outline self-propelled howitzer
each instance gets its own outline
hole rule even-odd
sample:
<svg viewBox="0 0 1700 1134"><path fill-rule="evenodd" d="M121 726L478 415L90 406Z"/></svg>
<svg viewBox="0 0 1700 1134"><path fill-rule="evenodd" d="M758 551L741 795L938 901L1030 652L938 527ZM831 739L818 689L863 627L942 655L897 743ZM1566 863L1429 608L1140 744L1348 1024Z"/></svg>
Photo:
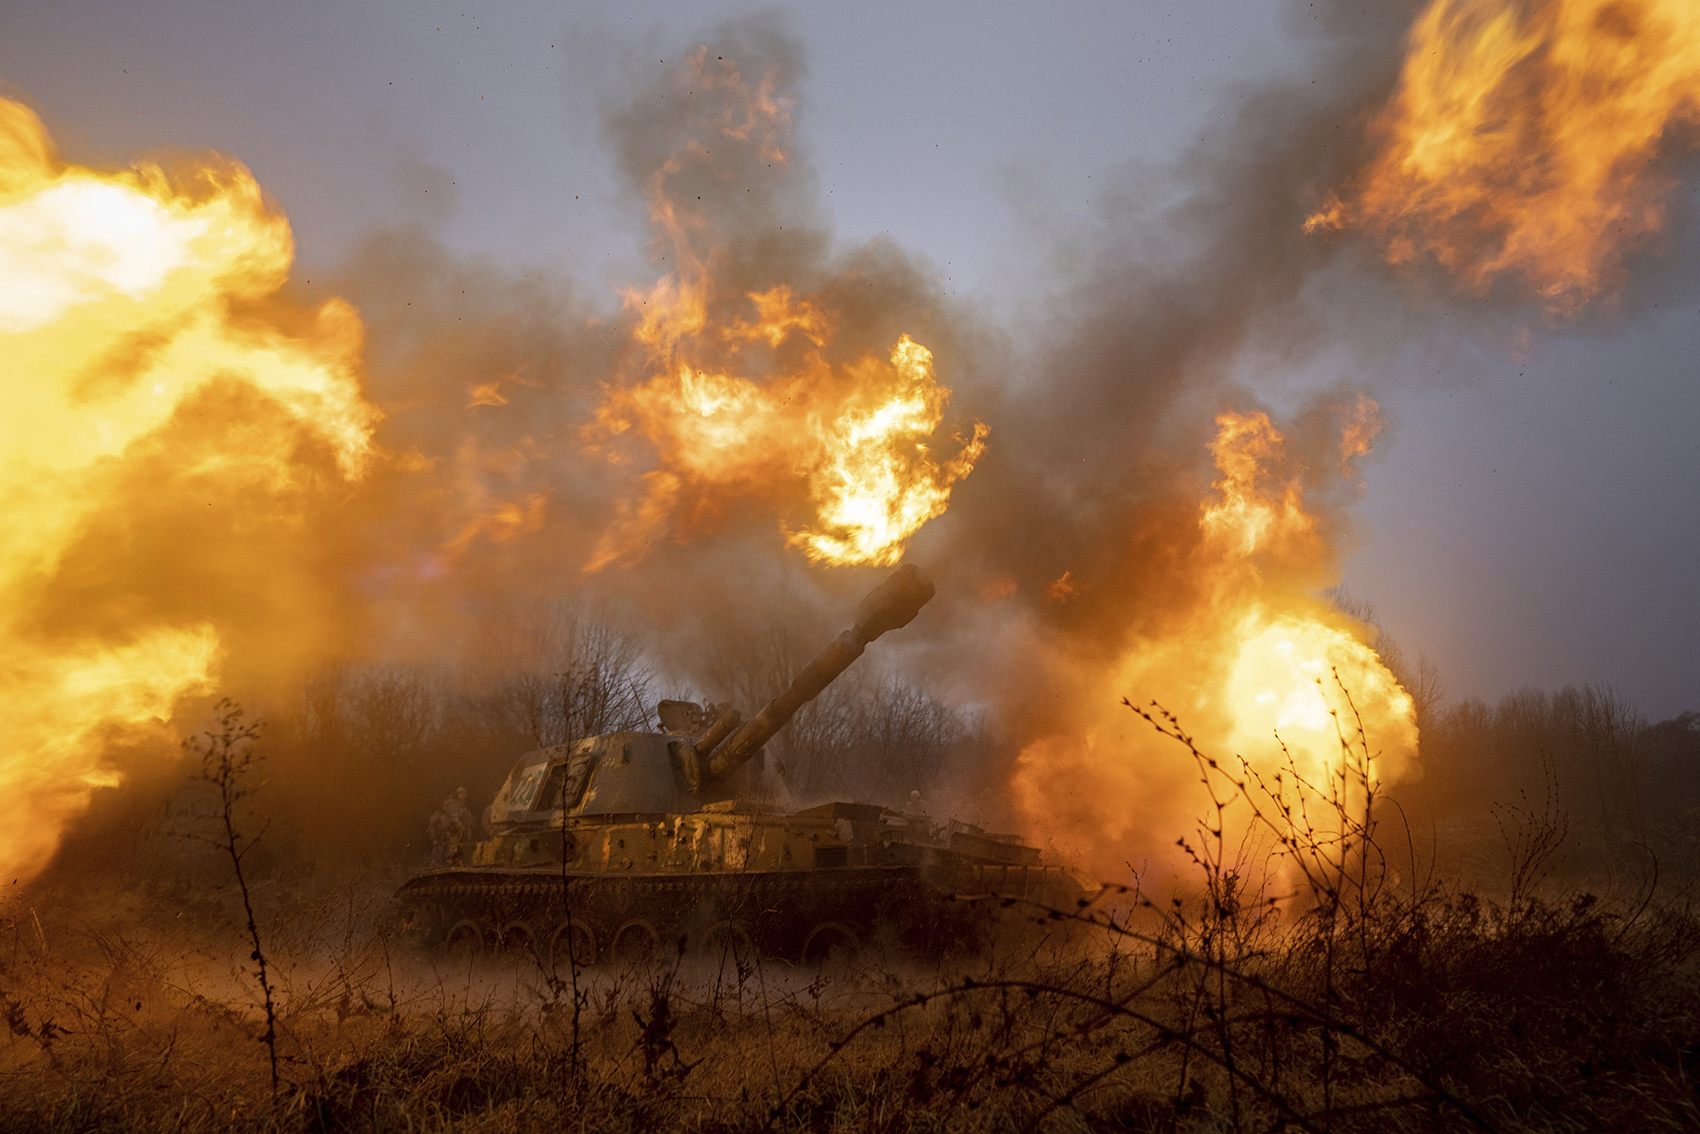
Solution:
<svg viewBox="0 0 1700 1134"><path fill-rule="evenodd" d="M736 773L803 707L849 667L877 637L910 623L935 593L933 585L906 564L860 603L854 623L799 672L781 693L746 723L732 710L707 711L689 702L661 702L661 732L619 732L526 753L506 778L487 814L488 837L472 846L468 860L418 873L397 891L406 923L421 939L464 947L559 954L569 941L579 962L652 956L668 949L718 946L812 960L859 947L877 935L929 952L962 944L982 931L988 904L956 899L1012 896L1071 906L1081 887L1017 838L867 803L830 803L792 812L739 796Z"/></svg>
<svg viewBox="0 0 1700 1134"><path fill-rule="evenodd" d="M912 565L905 565L861 601L854 625L841 634L793 679L789 686L747 723L740 723L734 710L725 710L695 743L682 751L686 781L696 792L712 788L753 757L805 704L811 701L861 656L867 645L885 633L908 625L935 593L934 586Z"/></svg>

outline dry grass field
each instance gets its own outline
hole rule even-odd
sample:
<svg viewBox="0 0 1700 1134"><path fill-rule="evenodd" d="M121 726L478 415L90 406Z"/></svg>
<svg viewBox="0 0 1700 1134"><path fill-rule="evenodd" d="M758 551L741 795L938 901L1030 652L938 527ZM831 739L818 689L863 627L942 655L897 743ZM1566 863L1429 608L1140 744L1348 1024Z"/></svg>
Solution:
<svg viewBox="0 0 1700 1134"><path fill-rule="evenodd" d="M0 1053L0 1109L10 1130L1069 1130L1688 1130L1700 1125L1700 923L1688 908L1650 901L1631 909L1583 896L1492 901L1444 887L1346 897L1335 910L1298 914L1237 903L1231 875L1212 896L1160 905L1124 892L1087 911L1024 918L1014 945L948 967L870 955L827 973L736 955L686 956L649 969L556 971L528 956L451 957L410 951L388 935L382 884L253 887L277 1006L277 1091L271 1089L265 1022L234 887L34 893L8 903L0 946L0 1005L9 1025Z"/></svg>
<svg viewBox="0 0 1700 1134"><path fill-rule="evenodd" d="M240 745L208 744L198 794L141 826L131 854L73 846L48 875L0 902L0 1127L21 1131L631 1130L1678 1131L1700 1129L1700 927L1682 825L1646 810L1671 838L1629 840L1603 823L1573 831L1560 793L1493 807L1485 827L1455 823L1419 839L1370 777L1367 742L1343 740L1339 783L1296 797L1242 763L1235 768L1200 754L1170 718L1146 716L1198 770L1201 819L1177 845L1190 877L1162 894L1135 876L1080 909L1005 908L1005 931L980 954L941 962L872 948L823 970L725 951L673 956L648 966L559 966L537 955L424 951L397 931L390 897L408 867L307 861L262 820L264 799ZM1450 758L1439 744L1428 789L1444 800Z"/></svg>

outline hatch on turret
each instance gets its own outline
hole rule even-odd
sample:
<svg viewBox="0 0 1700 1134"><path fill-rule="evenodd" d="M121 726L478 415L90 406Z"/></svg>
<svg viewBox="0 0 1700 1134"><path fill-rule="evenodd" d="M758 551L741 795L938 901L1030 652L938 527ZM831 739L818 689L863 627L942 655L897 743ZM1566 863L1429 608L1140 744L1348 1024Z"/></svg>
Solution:
<svg viewBox="0 0 1700 1134"><path fill-rule="evenodd" d="M684 781L674 749L681 742L677 736L639 732L626 732L585 739L572 746L558 746L532 751L521 757L503 785L489 811L492 827L518 824L551 823L564 810L572 816L635 814L688 811L697 805Z"/></svg>

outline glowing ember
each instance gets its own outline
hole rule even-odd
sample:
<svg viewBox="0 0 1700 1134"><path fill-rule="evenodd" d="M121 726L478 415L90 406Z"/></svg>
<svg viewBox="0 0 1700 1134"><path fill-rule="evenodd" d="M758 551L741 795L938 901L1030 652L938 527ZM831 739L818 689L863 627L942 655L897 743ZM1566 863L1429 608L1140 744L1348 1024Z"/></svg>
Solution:
<svg viewBox="0 0 1700 1134"><path fill-rule="evenodd" d="M374 418L353 377L361 330L353 311L333 301L310 313L292 312L289 334L268 314L293 258L290 231L244 168L213 159L178 180L149 165L109 174L61 164L40 122L25 106L0 100L0 353L8 368L0 403L0 716L7 740L0 756L0 872L23 879L38 871L94 788L118 781L107 754L113 744L159 732L180 698L208 691L220 661L220 613L247 601L251 580L265 574L278 602L292 604L289 539L314 495L364 472ZM288 615L307 623L314 612L303 600Z"/></svg>
<svg viewBox="0 0 1700 1134"><path fill-rule="evenodd" d="M1673 180L1658 171L1656 160L1678 126L1700 123L1700 8L1690 0L1434 0L1414 25L1398 91L1371 127L1377 153L1356 181L1308 220L1308 230L1361 227L1379 234L1393 264L1430 259L1460 274L1477 291L1508 275L1526 280L1555 312L1570 311L1613 286L1623 253L1662 229Z"/></svg>

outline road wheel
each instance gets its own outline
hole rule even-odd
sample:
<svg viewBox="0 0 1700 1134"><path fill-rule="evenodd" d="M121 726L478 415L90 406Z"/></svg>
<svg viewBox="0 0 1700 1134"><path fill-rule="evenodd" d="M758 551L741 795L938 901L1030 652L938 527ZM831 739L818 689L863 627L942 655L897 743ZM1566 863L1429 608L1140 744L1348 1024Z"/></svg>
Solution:
<svg viewBox="0 0 1700 1134"><path fill-rule="evenodd" d="M854 963L861 951L861 942L854 930L843 922L830 921L816 925L805 938L801 953L803 965L829 972L842 972Z"/></svg>
<svg viewBox="0 0 1700 1134"><path fill-rule="evenodd" d="M484 955L488 950L488 938L484 928L479 922L467 918L454 924L449 930L445 938L446 951L457 960L468 961Z"/></svg>
<svg viewBox="0 0 1700 1134"><path fill-rule="evenodd" d="M650 923L641 919L634 919L624 923L616 932L611 943L611 952L616 962L623 965L645 967L658 963L661 955L660 935Z"/></svg>
<svg viewBox="0 0 1700 1134"><path fill-rule="evenodd" d="M551 959L557 971L565 969L570 965L582 968L597 963L596 935L590 926L582 921L576 920L569 924L564 920L558 925L551 939Z"/></svg>
<svg viewBox="0 0 1700 1134"><path fill-rule="evenodd" d="M508 923L499 934L498 948L504 955L523 958L535 956L536 947L535 935L530 925L522 921Z"/></svg>

